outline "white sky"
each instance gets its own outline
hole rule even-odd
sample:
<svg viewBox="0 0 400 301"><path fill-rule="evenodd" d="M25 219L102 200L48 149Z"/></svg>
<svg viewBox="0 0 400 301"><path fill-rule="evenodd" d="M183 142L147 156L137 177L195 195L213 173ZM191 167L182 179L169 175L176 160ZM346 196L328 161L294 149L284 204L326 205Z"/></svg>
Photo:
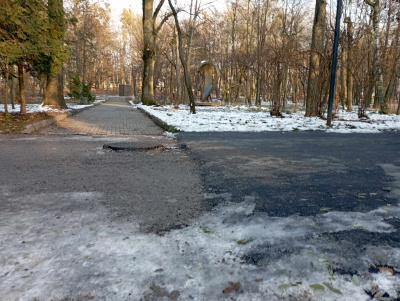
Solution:
<svg viewBox="0 0 400 301"><path fill-rule="evenodd" d="M127 8L131 7L133 11L139 14L141 14L142 10L142 0L107 0L110 4L112 12L113 18L115 21L119 21L119 17L123 10L123 8ZM226 1L224 0L202 0L202 4L207 4L213 1L213 5L219 10L224 9L226 5ZM178 5L187 4L185 3L189 4L191 0L177 0ZM168 7L168 3L166 0L164 6L164 7ZM154 0L156 1L154 2L158 4L158 0ZM174 0L175 4L176 0Z"/></svg>
<svg viewBox="0 0 400 301"><path fill-rule="evenodd" d="M124 7L125 8L129 8L130 5L132 9L132 10L138 12L136 13L141 13L142 5L142 1L140 0L109 0L108 2L110 3L113 14L114 15L120 15L122 12Z"/></svg>

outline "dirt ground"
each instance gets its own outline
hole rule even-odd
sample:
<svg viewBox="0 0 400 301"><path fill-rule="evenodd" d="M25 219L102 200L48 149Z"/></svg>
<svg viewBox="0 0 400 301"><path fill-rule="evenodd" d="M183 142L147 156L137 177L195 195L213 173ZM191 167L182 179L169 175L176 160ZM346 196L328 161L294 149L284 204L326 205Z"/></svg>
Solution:
<svg viewBox="0 0 400 301"><path fill-rule="evenodd" d="M7 133L16 133L24 130L27 125L44 120L50 118L54 116L47 113L33 113L25 114L13 113L7 114L0 112L0 132Z"/></svg>

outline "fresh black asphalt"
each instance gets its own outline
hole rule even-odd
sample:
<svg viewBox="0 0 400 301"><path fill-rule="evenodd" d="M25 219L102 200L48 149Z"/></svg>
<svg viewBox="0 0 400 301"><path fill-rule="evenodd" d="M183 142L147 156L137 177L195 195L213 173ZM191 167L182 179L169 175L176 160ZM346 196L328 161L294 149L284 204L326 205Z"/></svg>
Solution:
<svg viewBox="0 0 400 301"><path fill-rule="evenodd" d="M336 134L320 132L268 132L264 133L183 133L179 135L180 143L186 145L193 158L201 164L203 177L207 188L215 193L228 192L233 194L233 200L240 201L243 196L252 195L258 200L257 211L266 211L269 215L282 217L297 214L307 216L321 213L321 208L329 208L336 211L353 211L366 212L393 202L386 195L389 184L393 179L385 174L380 164L392 164L400 166L400 133L390 132L375 134ZM250 165L252 169L249 173L246 165Z"/></svg>
<svg viewBox="0 0 400 301"><path fill-rule="evenodd" d="M207 191L217 194L231 193L233 202L241 202L245 196L254 196L256 201L256 212L266 212L269 216L284 217L293 215L312 216L330 211L347 212L368 212L378 208L398 203L400 195L391 194L391 183L396 179L386 174L380 164L392 164L400 167L400 132L387 132L376 134L338 134L319 132L286 132L240 133L228 133L179 133L179 143L184 146L201 167L204 186ZM361 258L366 245L400 248L400 217L386 219L397 230L390 233L367 232L361 229L357 229L331 233L315 238L310 238L309 243L313 244L313 240L337 242L338 250L324 250L331 254L345 251L348 258ZM261 246L243 258L250 264L260 264L285 256L294 249L276 250L267 245ZM224 200L222 198L213 200L213 206ZM351 273L352 267L348 266L342 273Z"/></svg>

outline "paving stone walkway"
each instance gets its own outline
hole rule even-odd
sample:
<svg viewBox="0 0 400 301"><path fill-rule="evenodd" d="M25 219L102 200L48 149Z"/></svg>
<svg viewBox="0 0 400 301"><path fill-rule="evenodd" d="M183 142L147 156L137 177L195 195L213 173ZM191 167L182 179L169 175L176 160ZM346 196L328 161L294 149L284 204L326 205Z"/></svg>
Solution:
<svg viewBox="0 0 400 301"><path fill-rule="evenodd" d="M138 110L129 105L123 97L111 97L105 102L93 108L84 111L72 117L59 122L57 124L46 127L40 130L40 134L60 134L58 135L77 134L95 136L104 136L147 135L162 135L164 131L153 123L152 121Z"/></svg>

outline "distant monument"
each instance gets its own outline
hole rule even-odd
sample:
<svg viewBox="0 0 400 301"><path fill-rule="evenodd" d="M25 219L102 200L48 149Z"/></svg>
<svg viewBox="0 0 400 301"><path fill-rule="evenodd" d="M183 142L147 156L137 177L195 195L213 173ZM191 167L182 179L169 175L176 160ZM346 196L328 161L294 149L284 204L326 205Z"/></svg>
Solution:
<svg viewBox="0 0 400 301"><path fill-rule="evenodd" d="M218 72L216 66L211 63L207 61L202 61L200 66L199 68L199 72L202 72L204 75L204 91L201 97L201 101L203 102L207 101L211 101L211 93L213 92L214 88L214 72L217 76Z"/></svg>
<svg viewBox="0 0 400 301"><path fill-rule="evenodd" d="M133 95L132 86L133 85L124 85L120 84L119 87L119 96L131 96Z"/></svg>

